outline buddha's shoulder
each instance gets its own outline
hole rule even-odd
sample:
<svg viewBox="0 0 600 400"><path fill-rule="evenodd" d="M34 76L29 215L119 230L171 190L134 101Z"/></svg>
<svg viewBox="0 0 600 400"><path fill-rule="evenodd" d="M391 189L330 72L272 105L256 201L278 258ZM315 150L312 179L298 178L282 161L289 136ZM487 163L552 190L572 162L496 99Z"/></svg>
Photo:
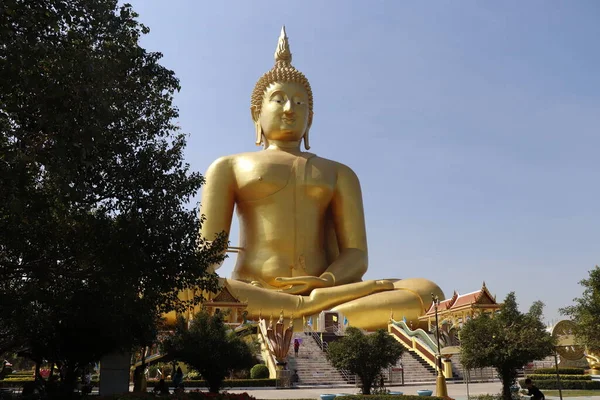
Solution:
<svg viewBox="0 0 600 400"><path fill-rule="evenodd" d="M209 167L209 169L223 169L235 167L236 164L243 160L248 161L253 160L257 158L256 156L257 152L247 152L243 153L239 153L230 155L222 156L213 161Z"/></svg>
<svg viewBox="0 0 600 400"><path fill-rule="evenodd" d="M352 176L356 176L355 172L348 166L340 162L317 156L313 154L312 160L313 164L320 165L335 170L339 174Z"/></svg>
<svg viewBox="0 0 600 400"><path fill-rule="evenodd" d="M247 169L248 164L256 164L261 165L273 163L273 154L269 154L264 151L258 151L256 152L246 152L223 156L214 161L209 168L209 170L221 170L225 169L234 170L241 165ZM313 166L334 171L339 175L344 175L352 177L356 176L353 170L348 166L342 163L325 158L309 152L305 152L301 155L308 159ZM281 156L285 157L289 157L282 153Z"/></svg>

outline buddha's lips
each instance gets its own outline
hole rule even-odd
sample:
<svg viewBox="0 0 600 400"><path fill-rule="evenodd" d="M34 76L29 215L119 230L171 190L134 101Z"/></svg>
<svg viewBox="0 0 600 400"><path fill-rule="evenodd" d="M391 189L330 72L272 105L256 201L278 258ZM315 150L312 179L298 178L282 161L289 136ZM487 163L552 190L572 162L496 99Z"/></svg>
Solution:
<svg viewBox="0 0 600 400"><path fill-rule="evenodd" d="M287 124L293 124L295 121L295 119L287 118L282 118L282 121Z"/></svg>

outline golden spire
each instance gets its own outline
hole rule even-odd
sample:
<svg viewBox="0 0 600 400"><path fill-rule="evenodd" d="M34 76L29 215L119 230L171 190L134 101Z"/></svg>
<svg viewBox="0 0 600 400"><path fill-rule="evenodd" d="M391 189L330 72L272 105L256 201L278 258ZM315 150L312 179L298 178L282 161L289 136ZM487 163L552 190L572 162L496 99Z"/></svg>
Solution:
<svg viewBox="0 0 600 400"><path fill-rule="evenodd" d="M278 44L274 56L276 64L281 64L279 63L290 65L292 60L292 54L290 50L288 39L287 34L286 36L285 26L282 26L281 32L278 40Z"/></svg>

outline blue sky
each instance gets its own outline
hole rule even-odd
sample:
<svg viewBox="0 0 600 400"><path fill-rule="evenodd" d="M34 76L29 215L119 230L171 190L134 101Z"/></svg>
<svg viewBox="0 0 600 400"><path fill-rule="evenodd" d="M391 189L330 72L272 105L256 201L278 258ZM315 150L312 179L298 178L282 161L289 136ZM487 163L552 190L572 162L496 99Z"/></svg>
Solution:
<svg viewBox="0 0 600 400"><path fill-rule="evenodd" d="M204 172L212 161L222 155L259 150L253 143L253 127L249 110L250 93L258 77L271 68L280 26L286 24L295 66L310 79L315 98L315 116L311 134L311 152L352 166L362 182L368 233L370 265L366 278L423 277L437 281L448 296L454 290L464 293L479 289L483 280L499 300L512 290L525 311L534 299L545 301L547 322L560 318L557 310L582 293L578 283L600 260L600 196L598 152L600 145L600 53L597 41L600 36L600 3L595 1L459 1L416 2L398 1L259 1L131 0L140 18L152 31L142 40L145 48L164 53L163 64L176 72L183 88L176 98L182 130L190 134L186 158L193 170ZM228 277L235 261L232 256L218 273ZM230 239L237 245L237 224Z"/></svg>

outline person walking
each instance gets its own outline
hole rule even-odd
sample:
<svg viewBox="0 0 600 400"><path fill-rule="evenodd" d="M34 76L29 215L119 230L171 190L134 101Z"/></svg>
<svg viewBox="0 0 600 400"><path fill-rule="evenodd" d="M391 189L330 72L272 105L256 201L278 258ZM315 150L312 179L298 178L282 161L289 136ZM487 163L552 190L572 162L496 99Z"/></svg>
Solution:
<svg viewBox="0 0 600 400"><path fill-rule="evenodd" d="M296 338L294 341L294 349L295 357L298 357L299 347L300 347L300 343L299 339Z"/></svg>

